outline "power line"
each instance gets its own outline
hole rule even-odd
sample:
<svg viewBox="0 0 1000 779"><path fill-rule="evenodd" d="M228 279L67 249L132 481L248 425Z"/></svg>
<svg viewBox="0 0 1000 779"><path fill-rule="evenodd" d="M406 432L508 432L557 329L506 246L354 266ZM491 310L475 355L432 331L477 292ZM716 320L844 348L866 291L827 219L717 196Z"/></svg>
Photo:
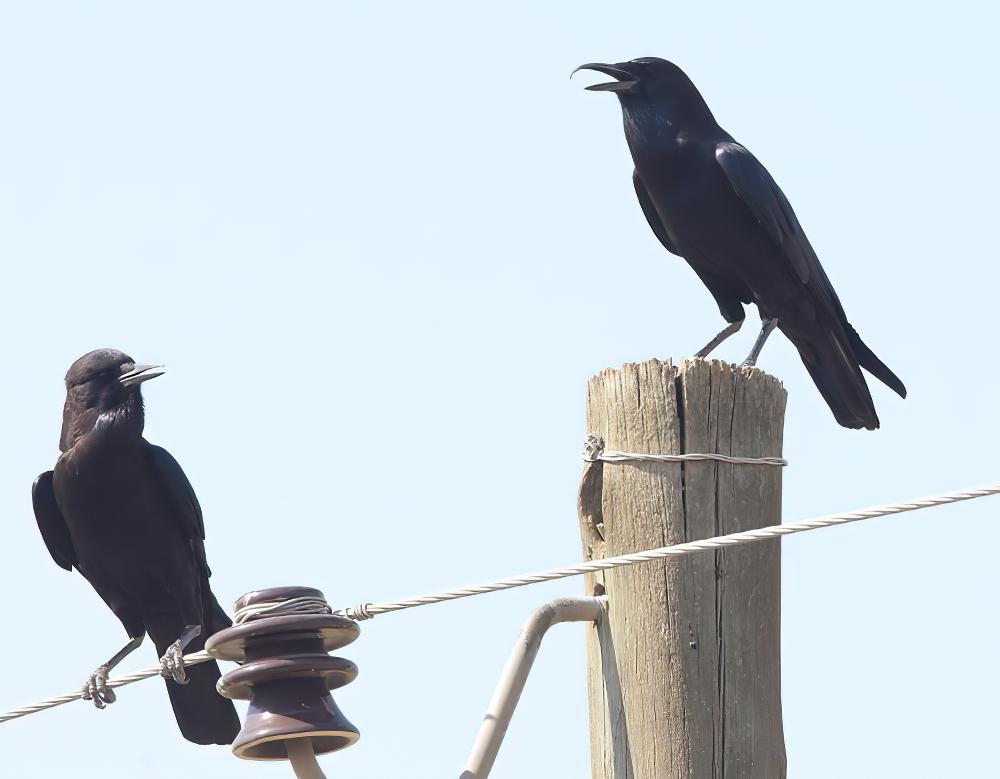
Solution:
<svg viewBox="0 0 1000 779"><path fill-rule="evenodd" d="M381 614L554 580L660 559L687 555L697 552L740 545L807 531L983 497L1000 493L1000 484L984 488L948 493L916 499L908 502L873 507L850 512L828 515L796 523L777 525L649 550L510 578L481 585L387 603L367 603L333 612L359 621Z"/></svg>
<svg viewBox="0 0 1000 779"><path fill-rule="evenodd" d="M387 603L367 603L333 612L357 620L369 619L377 615L565 578L649 561L738 546L808 531L1000 494L1000 484L983 488L947 493L920 498L908 502L891 504L824 516L796 523L777 525L690 542L523 575L471 587L453 590ZM57 696L0 715L0 724L80 699L80 691ZM109 688L117 688L160 674L160 668L156 667L117 678L108 682ZM213 659L205 651L185 655L185 665L192 665Z"/></svg>

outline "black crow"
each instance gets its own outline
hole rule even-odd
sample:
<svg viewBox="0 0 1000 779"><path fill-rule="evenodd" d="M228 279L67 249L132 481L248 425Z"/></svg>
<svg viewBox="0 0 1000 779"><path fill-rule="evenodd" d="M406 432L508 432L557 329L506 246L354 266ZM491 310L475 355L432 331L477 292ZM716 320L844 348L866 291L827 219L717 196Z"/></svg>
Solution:
<svg viewBox="0 0 1000 779"><path fill-rule="evenodd" d="M847 318L839 299L784 194L761 163L719 126L695 85L677 65L659 58L647 57L617 64L589 63L579 67L611 75L616 81L589 86L588 90L614 92L621 103L626 137L635 166L633 183L642 210L654 234L669 252L685 258L712 294L729 325L696 354L702 358L740 328L745 316L743 303L756 303L762 322L761 333L745 363L753 366L770 332L777 326L792 342L839 424L849 428L878 429L879 422L861 366L905 398L905 386L862 340Z"/></svg>
<svg viewBox="0 0 1000 779"><path fill-rule="evenodd" d="M210 589L203 519L197 497L178 463L166 450L143 439L144 409L139 385L164 373L162 366L140 365L117 349L98 349L75 361L66 375L67 395L64 408L59 457L54 470L40 474L32 489L35 516L45 544L56 563L67 570L78 569L122 623L132 641L88 678L81 696L99 708L115 701L115 693L107 687L108 673L149 634L161 656L161 668L178 725L185 739L200 744L230 744L241 727L233 704L215 691L220 672L215 661L184 668L182 652L200 650L209 635L232 624Z"/></svg>

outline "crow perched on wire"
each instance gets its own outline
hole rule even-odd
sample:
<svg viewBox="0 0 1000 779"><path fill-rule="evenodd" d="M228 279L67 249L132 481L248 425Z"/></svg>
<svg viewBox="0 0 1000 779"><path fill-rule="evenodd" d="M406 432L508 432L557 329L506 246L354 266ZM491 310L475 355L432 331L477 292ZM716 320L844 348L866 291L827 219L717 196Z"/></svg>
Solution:
<svg viewBox="0 0 1000 779"><path fill-rule="evenodd" d="M162 366L140 365L117 349L98 349L75 361L66 375L67 390L60 443L61 454L54 469L39 476L31 489L35 516L45 544L56 563L67 570L77 567L121 622L132 641L94 672L83 687L82 697L101 709L116 698L107 685L109 672L149 634L161 656L161 670L178 724L185 738L197 744L230 744L241 727L233 704L215 691L220 672L214 661L184 669L182 652L200 650L209 635L232 624L210 590L202 514L196 495L177 461L165 450L143 439L144 409L139 385L164 373Z"/></svg>
<svg viewBox="0 0 1000 779"><path fill-rule="evenodd" d="M741 327L745 316L743 303L755 303L761 316L762 330L745 364L753 366L770 332L777 326L792 342L838 422L845 427L877 429L879 422L861 366L904 398L906 387L868 347L848 321L840 301L784 194L760 162L718 125L698 90L680 67L660 58L649 57L616 64L589 63L576 68L598 71L617 80L586 88L616 93L622 107L625 133L635 166L633 182L640 205L653 232L667 250L685 259L712 293L728 325L696 355L703 358Z"/></svg>

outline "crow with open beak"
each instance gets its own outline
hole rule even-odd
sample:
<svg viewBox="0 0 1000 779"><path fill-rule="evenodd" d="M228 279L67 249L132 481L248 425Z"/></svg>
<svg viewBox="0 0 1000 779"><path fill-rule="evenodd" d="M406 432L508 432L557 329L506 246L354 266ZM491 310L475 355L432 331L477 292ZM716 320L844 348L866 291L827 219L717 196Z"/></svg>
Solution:
<svg viewBox="0 0 1000 779"><path fill-rule="evenodd" d="M197 744L231 744L240 729L234 705L215 691L220 672L214 661L185 668L182 657L185 650L199 651L209 635L232 624L210 590L203 518L197 498L178 462L165 450L143 439L144 411L140 385L164 373L162 366L136 364L130 356L113 349L98 349L79 358L68 370L59 457L54 469L39 476L32 489L34 513L45 544L56 563L67 570L78 569L122 623L131 641L107 662L98 667L83 686L82 697L101 709L116 699L107 684L109 671L139 646L148 632L161 656L161 673L167 680L168 694L183 737Z"/></svg>
<svg viewBox="0 0 1000 779"><path fill-rule="evenodd" d="M625 136L634 162L633 184L642 210L655 236L668 251L685 259L713 295L728 326L696 354L703 358L741 327L745 317L744 304L755 303L762 318L762 330L744 365L754 365L769 334L777 327L790 339L838 422L845 427L876 429L879 422L862 367L904 398L907 390L895 374L871 351L848 320L839 299L783 192L762 164L719 125L695 85L677 65L659 58L647 57L617 64L589 63L576 68L597 71L615 80L586 87L591 91L614 92L623 110Z"/></svg>

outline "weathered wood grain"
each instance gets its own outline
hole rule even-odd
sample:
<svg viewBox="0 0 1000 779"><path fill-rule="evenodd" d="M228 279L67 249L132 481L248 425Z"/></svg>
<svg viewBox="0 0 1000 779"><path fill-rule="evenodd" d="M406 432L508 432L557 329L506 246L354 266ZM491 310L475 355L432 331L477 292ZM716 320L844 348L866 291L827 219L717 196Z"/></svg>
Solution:
<svg viewBox="0 0 1000 779"><path fill-rule="evenodd" d="M598 779L660 779L720 777L774 779L786 776L780 689L780 545L776 541L621 568L587 577L587 590L609 596L609 619L587 636L593 778ZM603 372L588 382L587 433L602 436L608 449L648 453L714 452L745 456L781 456L785 393L779 381L755 369L745 370L717 361L689 360L678 365L654 360ZM581 486L579 513L585 555L600 558L774 524L781 520L781 468L763 465L735 465L706 461L682 463L588 464Z"/></svg>

